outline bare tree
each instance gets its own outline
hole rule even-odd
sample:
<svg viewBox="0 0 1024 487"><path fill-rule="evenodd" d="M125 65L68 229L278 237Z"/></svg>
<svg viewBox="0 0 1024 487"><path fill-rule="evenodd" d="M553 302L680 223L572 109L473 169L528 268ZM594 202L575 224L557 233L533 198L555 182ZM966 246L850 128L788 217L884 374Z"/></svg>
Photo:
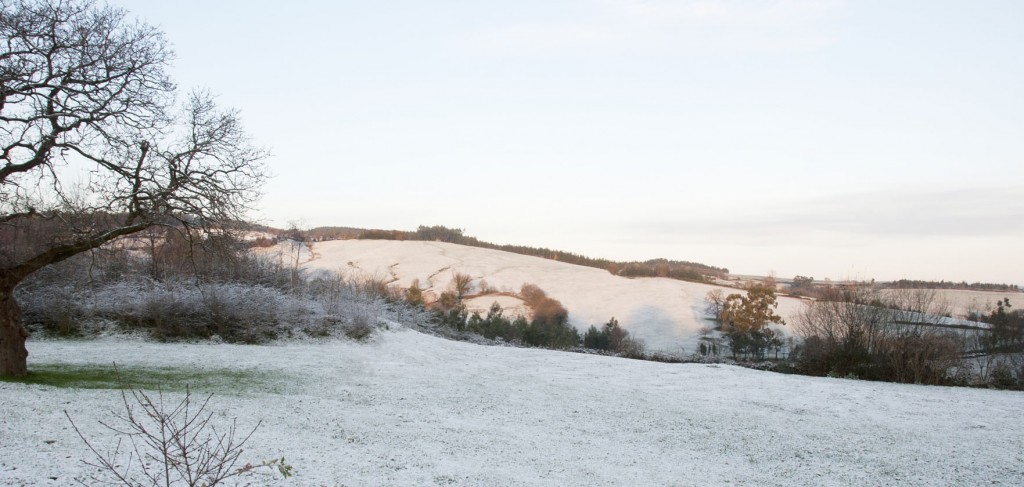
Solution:
<svg viewBox="0 0 1024 487"><path fill-rule="evenodd" d="M801 358L805 372L823 375L831 373L843 376L852 374L863 377L883 353L887 330L894 320L895 311L883 305L879 292L868 286L839 286L823 288L820 299L807 303L795 323L794 330L804 341Z"/></svg>
<svg viewBox="0 0 1024 487"><path fill-rule="evenodd" d="M99 5L90 0L0 0L0 243L0 376L21 376L27 372L26 336L12 291L21 281L41 268L156 225L171 225L189 232L209 232L242 219L257 196L265 178L261 162L266 152L249 144L236 112L217 108L209 94L199 92L188 95L182 105L174 101L177 90L165 71L173 55L162 33L149 25L129 20L124 10Z"/></svg>
<svg viewBox="0 0 1024 487"><path fill-rule="evenodd" d="M962 360L963 338L943 327L945 317L951 316L951 307L935 289L892 289L885 294L888 307L895 310L894 321L888 328L888 347L887 362L895 381L917 383L940 383L948 370L959 365Z"/></svg>
<svg viewBox="0 0 1024 487"><path fill-rule="evenodd" d="M941 383L946 380L946 374L960 363L962 345L959 336L942 326L944 305L931 290L910 290L906 292L880 292L867 286L824 288L821 298L807 305L795 323L795 332L804 339L801 357L802 367L807 373L824 375L830 373L844 376L850 374L864 378L913 383Z"/></svg>
<svg viewBox="0 0 1024 487"><path fill-rule="evenodd" d="M469 274L457 273L453 273L451 286L456 295L459 300L463 299L470 292L471 288L472 278Z"/></svg>
<svg viewBox="0 0 1024 487"><path fill-rule="evenodd" d="M705 307L705 314L711 317L717 323L721 323L721 315L724 303L725 303L725 294L721 288L716 288L707 292L704 299Z"/></svg>
<svg viewBox="0 0 1024 487"><path fill-rule="evenodd" d="M287 239L288 259L287 263L290 269L291 277L291 286L293 291L297 288L301 279L301 270L300 265L303 252L309 248L306 241L305 232L302 223L297 221L290 221L289 226L284 235Z"/></svg>

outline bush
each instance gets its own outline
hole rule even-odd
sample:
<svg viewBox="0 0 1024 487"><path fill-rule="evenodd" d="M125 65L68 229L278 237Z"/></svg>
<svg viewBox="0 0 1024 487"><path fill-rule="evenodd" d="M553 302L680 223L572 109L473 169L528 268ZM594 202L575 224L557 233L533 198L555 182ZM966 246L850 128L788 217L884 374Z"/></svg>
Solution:
<svg viewBox="0 0 1024 487"><path fill-rule="evenodd" d="M566 322L562 321L542 321L534 320L523 332L522 339L525 344L533 346L556 349L565 349L574 347L579 344L580 338L577 330Z"/></svg>
<svg viewBox="0 0 1024 487"><path fill-rule="evenodd" d="M583 346L587 348L614 352L629 358L645 358L643 342L629 336L629 332L620 326L617 320L613 317L599 330L592 325L583 338Z"/></svg>
<svg viewBox="0 0 1024 487"><path fill-rule="evenodd" d="M1015 389L1024 390L1024 367L1016 371L1012 366L1004 362L1000 362L994 366L991 373L990 386L1000 389Z"/></svg>
<svg viewBox="0 0 1024 487"><path fill-rule="evenodd" d="M154 397L141 390L126 391L122 385L121 395L124 411L114 417L119 421L112 426L102 422L100 423L119 438L112 450L102 451L76 425L68 412L64 411L75 432L93 454L95 459L82 461L97 470L87 479L93 484L140 486L148 485L157 486L165 485L216 486L228 479L249 474L257 469L277 470L284 478L292 476L292 468L283 457L254 465L250 463L240 464L244 446L259 427L259 422L247 433L238 433L234 419L228 426L219 428L214 424L214 412L207 410L212 396L196 399L188 389L179 404L166 403L162 391ZM84 479L77 479L83 485L87 485Z"/></svg>
<svg viewBox="0 0 1024 487"><path fill-rule="evenodd" d="M240 257L233 260L236 279L219 281L196 277L186 278L170 277L167 271L162 279L153 278L146 260L114 259L117 254L132 255L127 247L106 253L103 261L91 262L83 256L43 269L16 289L25 322L35 330L56 335L79 334L110 327L145 332L160 340L219 337L228 342L257 343L300 332L319 337L334 335L364 339L376 329L376 323L391 320L415 325L427 321L422 309L392 299L394 291L380 280L354 281L332 273L321 272L310 276L282 271L281 265L266 259ZM117 272L108 272L107 264L116 266Z"/></svg>
<svg viewBox="0 0 1024 487"><path fill-rule="evenodd" d="M533 318L522 334L522 341L528 345L548 348L563 349L578 346L580 342L580 337L578 331L568 323L568 312L560 302L547 296L545 292L535 285L531 284L523 284L520 294L524 301L532 310Z"/></svg>
<svg viewBox="0 0 1024 487"><path fill-rule="evenodd" d="M357 340L363 340L369 337L373 333L374 329L370 322L370 318L365 315L360 314L355 316L348 325L343 328L344 334L348 337Z"/></svg>
<svg viewBox="0 0 1024 487"><path fill-rule="evenodd" d="M78 335L83 331L80 326L81 321L85 318L84 311L79 303L81 292L72 285L54 285L36 289L31 293L24 293L25 298L20 300L24 321L37 324L45 330L59 336L69 336Z"/></svg>

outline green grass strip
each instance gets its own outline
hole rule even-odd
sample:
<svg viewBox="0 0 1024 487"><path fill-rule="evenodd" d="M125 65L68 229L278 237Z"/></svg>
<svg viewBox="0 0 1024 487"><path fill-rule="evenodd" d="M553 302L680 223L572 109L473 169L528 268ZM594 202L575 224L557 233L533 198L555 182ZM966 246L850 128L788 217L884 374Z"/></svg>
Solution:
<svg viewBox="0 0 1024 487"><path fill-rule="evenodd" d="M184 391L187 387L194 391L204 391L225 393L240 393L250 391L277 392L280 388L280 380L273 377L269 372L237 369L196 369L172 367L130 367L109 365L79 364L31 364L27 377L15 378L0 378L4 382L43 385L64 388L89 389L114 389L129 388L149 390Z"/></svg>

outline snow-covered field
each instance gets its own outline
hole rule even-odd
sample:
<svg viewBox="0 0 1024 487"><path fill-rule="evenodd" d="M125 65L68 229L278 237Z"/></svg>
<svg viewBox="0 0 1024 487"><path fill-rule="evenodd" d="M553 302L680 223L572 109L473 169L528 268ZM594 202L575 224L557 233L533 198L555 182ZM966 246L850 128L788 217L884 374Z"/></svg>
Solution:
<svg viewBox="0 0 1024 487"><path fill-rule="evenodd" d="M936 305L947 310L954 316L965 316L972 311L987 314L995 310L995 302L1004 299L1009 299L1014 308L1024 305L1024 293L1014 292L999 292L981 291L940 289L935 291Z"/></svg>
<svg viewBox="0 0 1024 487"><path fill-rule="evenodd" d="M298 471L290 481L257 476L257 485L553 485L1024 485L1024 394L1018 392L918 386L781 375L721 365L665 364L554 351L485 346L449 341L394 327L368 344L337 341L283 343L266 346L163 344L121 339L86 341L30 341L30 364L119 364L124 367L174 367L262 371L253 383L213 385L215 417L224 424L236 416L242 426L264 421L242 458L257 461L283 455ZM117 392L0 383L0 485L69 485L87 470L78 460L90 457L62 414L65 409L88 434L103 438L98 422L119 406Z"/></svg>
<svg viewBox="0 0 1024 487"><path fill-rule="evenodd" d="M313 244L313 258L303 264L308 268L342 272L347 275L381 278L403 288L418 280L422 288L438 294L447 290L455 272L471 275L476 293L482 281L496 290L518 292L524 283L536 284L550 296L562 302L568 310L570 322L583 332L591 325L601 325L614 316L634 337L642 339L650 350L690 354L696 351L700 329L710 323L704 319L704 298L715 286L661 278L626 278L613 275L604 270L505 252L438 242L362 240L339 240ZM780 297L779 314L788 320L797 315L804 301ZM473 301L477 307L486 309L492 300L482 297ZM727 294L738 291L730 288L720 288Z"/></svg>

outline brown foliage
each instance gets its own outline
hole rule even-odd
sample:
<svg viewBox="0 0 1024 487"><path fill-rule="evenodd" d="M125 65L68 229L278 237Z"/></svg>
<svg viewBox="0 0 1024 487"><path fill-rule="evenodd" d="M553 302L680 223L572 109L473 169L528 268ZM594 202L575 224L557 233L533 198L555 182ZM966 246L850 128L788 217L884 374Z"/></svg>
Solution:
<svg viewBox="0 0 1024 487"><path fill-rule="evenodd" d="M745 333L760 332L768 323L784 324L783 319L774 312L778 305L775 295L774 287L770 284L755 283L748 288L746 295L732 294L726 297L721 309L721 314L724 330L731 332Z"/></svg>
<svg viewBox="0 0 1024 487"><path fill-rule="evenodd" d="M419 279L414 279L410 286L405 292L405 302L410 305L416 306L420 306L424 305L423 291L420 287Z"/></svg>
<svg viewBox="0 0 1024 487"><path fill-rule="evenodd" d="M554 323L566 323L568 318L568 312L561 302L547 296L545 292L535 285L527 283L522 286L520 292L521 297L526 304L532 309L534 321Z"/></svg>

